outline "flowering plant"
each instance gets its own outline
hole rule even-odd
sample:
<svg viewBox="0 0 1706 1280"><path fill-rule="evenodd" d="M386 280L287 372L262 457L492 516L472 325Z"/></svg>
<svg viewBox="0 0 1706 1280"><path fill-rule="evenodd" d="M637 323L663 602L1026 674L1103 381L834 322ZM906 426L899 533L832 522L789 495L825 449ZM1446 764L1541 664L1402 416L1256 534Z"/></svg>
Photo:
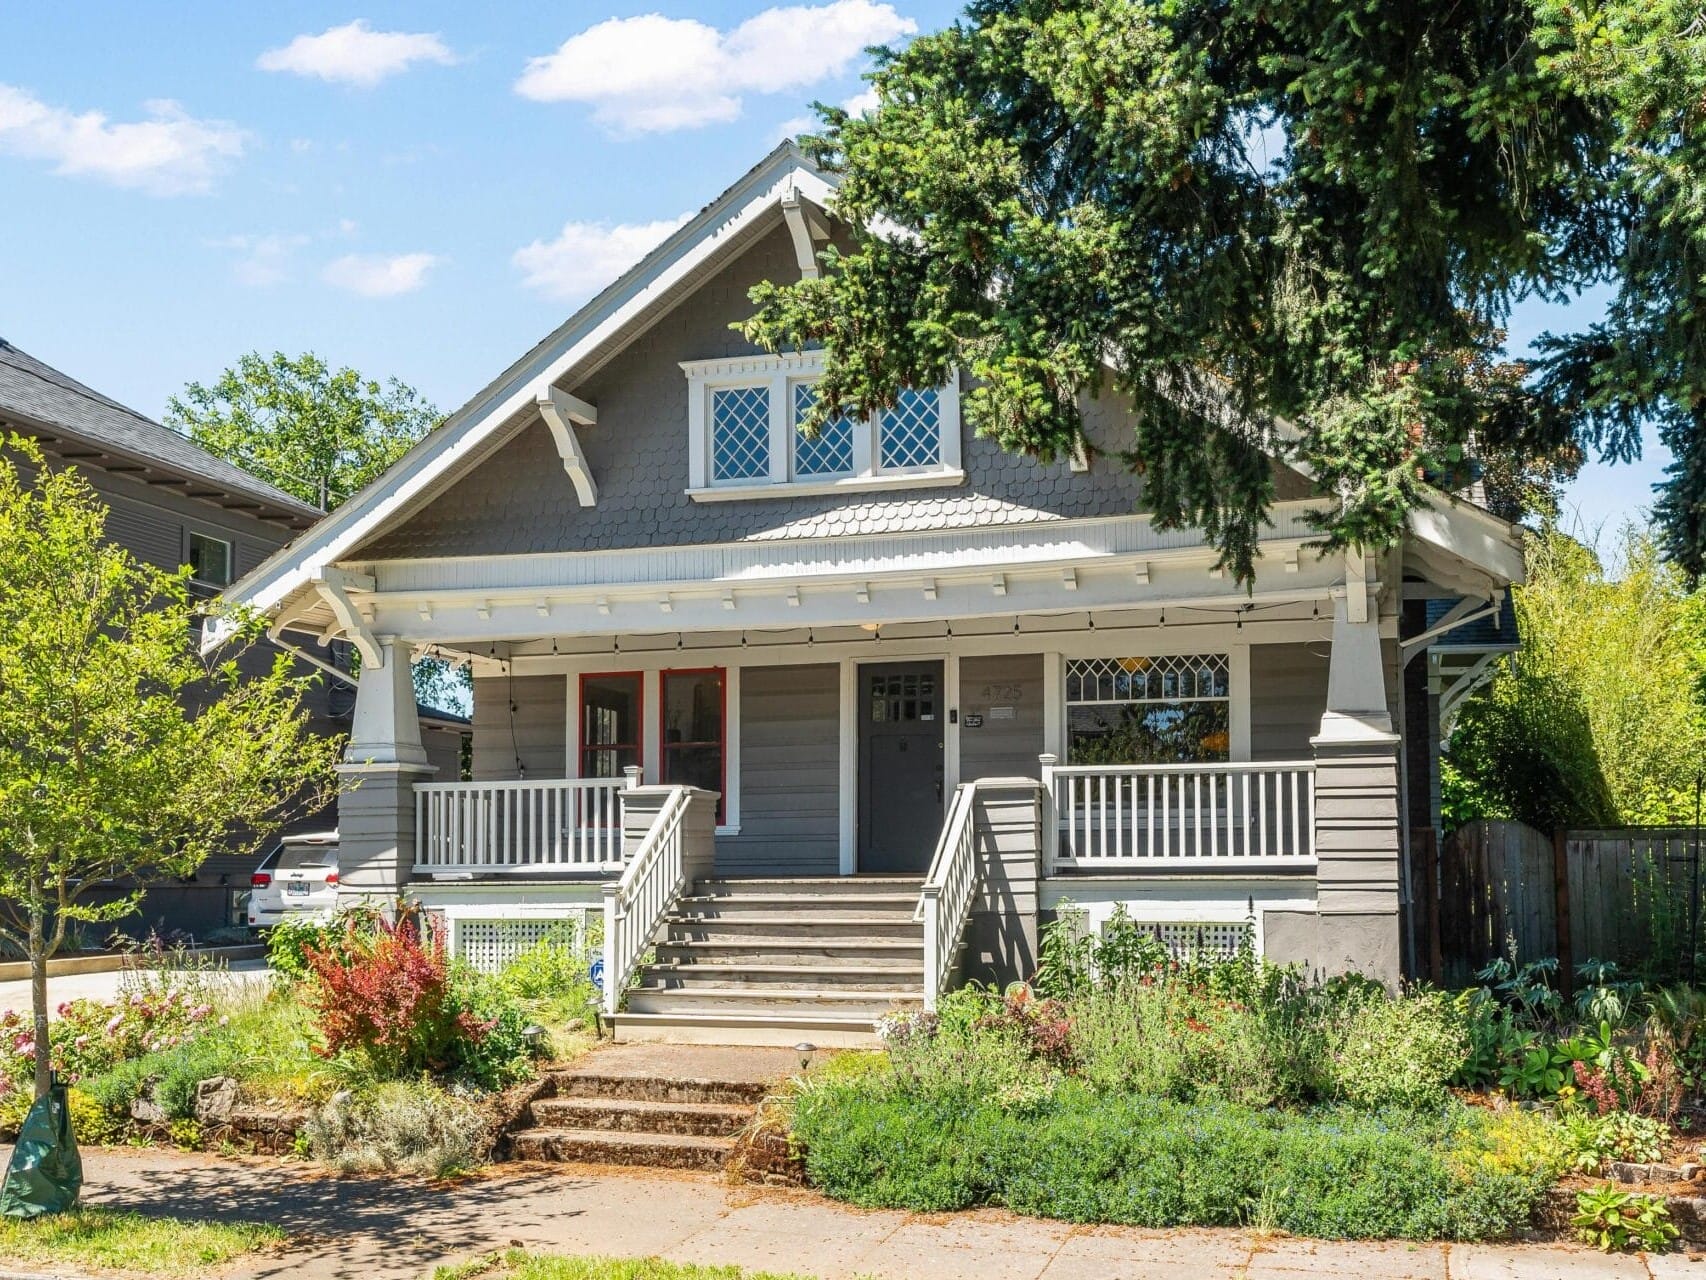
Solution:
<svg viewBox="0 0 1706 1280"><path fill-rule="evenodd" d="M74 1083L109 1070L120 1062L177 1047L198 1035L215 1021L213 1007L201 991L164 985L126 990L111 1000L84 998L58 1004L51 1043L51 1066L63 1082ZM0 1015L0 1093L31 1085L35 1068L36 1048L33 1020L28 1011L8 1010Z"/></svg>

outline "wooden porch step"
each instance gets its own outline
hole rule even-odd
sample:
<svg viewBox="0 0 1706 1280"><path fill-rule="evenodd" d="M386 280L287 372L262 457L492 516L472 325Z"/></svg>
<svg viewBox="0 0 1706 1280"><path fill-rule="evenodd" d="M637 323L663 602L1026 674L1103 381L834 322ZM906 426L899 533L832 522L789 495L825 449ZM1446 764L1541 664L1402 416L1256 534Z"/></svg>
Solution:
<svg viewBox="0 0 1706 1280"><path fill-rule="evenodd" d="M602 1097L559 1097L538 1099L529 1106L534 1126L544 1129L616 1132L709 1137L730 1137L737 1133L754 1112L750 1104L657 1101L621 1099Z"/></svg>
<svg viewBox="0 0 1706 1280"><path fill-rule="evenodd" d="M707 911L691 914L674 913L665 922L667 941L693 936L748 937L807 939L831 938L840 940L871 939L910 940L921 935L921 927L913 921L910 914L874 915L867 913L854 914L786 915L778 911L750 911L738 912Z"/></svg>
<svg viewBox="0 0 1706 1280"><path fill-rule="evenodd" d="M922 984L912 990L898 989L846 990L768 985L760 987L699 985L664 989L641 987L628 991L627 1008L636 1013L710 1014L715 1013L857 1017L871 1021L894 1009L922 1005Z"/></svg>
<svg viewBox="0 0 1706 1280"><path fill-rule="evenodd" d="M625 1133L602 1129L562 1128L535 1128L514 1133L509 1141L515 1158L523 1160L609 1164L703 1170L723 1169L733 1146L733 1138L659 1133Z"/></svg>
<svg viewBox="0 0 1706 1280"><path fill-rule="evenodd" d="M745 935L732 937L710 936L693 940L660 942L654 949L659 962L690 962L702 964L765 964L822 961L832 964L922 965L924 947L921 935L910 938L818 938L809 940L786 937Z"/></svg>
<svg viewBox="0 0 1706 1280"><path fill-rule="evenodd" d="M923 878L915 876L875 876L837 877L710 878L697 880L694 891L703 894L782 898L786 900L811 896L865 897L909 896L915 903L922 889Z"/></svg>
<svg viewBox="0 0 1706 1280"><path fill-rule="evenodd" d="M624 1012L613 1018L614 1039L623 1042L793 1047L804 1041L819 1049L880 1047L882 1042L875 1032L873 1018L860 1015L701 1012L688 1014Z"/></svg>
<svg viewBox="0 0 1706 1280"><path fill-rule="evenodd" d="M645 966L640 990L699 987L705 984L763 990L778 984L818 987L840 991L860 989L882 991L923 985L923 962L869 961L858 965L799 963L699 962L695 957L683 962L664 961Z"/></svg>
<svg viewBox="0 0 1706 1280"><path fill-rule="evenodd" d="M910 917L917 907L920 893L873 893L851 894L829 893L786 896L779 894L754 894L736 891L705 894L702 889L679 898L677 909L685 911L731 911L798 914L829 913L888 915L903 914Z"/></svg>

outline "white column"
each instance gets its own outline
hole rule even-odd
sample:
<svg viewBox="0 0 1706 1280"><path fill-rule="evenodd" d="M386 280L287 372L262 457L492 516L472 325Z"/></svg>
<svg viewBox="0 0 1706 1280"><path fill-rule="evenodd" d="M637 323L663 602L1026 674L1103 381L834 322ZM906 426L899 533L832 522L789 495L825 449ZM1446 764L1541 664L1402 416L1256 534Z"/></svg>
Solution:
<svg viewBox="0 0 1706 1280"><path fill-rule="evenodd" d="M417 820L414 783L429 780L436 771L428 762L421 740L408 643L391 636L377 637L381 661L363 664L358 679L356 705L344 763L337 767L346 789L339 794L339 899L367 899L388 907L409 879L416 856Z"/></svg>
<svg viewBox="0 0 1706 1280"><path fill-rule="evenodd" d="M345 761L352 764L426 764L427 757L422 744L413 682L410 645L394 636L378 636L381 661L378 665L363 663L359 675L351 732L345 753Z"/></svg>

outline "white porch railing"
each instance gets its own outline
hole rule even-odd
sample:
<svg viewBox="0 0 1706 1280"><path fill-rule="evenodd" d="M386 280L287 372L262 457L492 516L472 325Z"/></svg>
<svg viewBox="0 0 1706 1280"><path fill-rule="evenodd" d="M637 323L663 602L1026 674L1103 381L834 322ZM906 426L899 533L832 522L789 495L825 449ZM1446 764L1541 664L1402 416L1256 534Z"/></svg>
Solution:
<svg viewBox="0 0 1706 1280"><path fill-rule="evenodd" d="M618 882L604 886L604 933L603 1004L606 1015L616 1014L630 978L664 918L687 887L686 852L683 824L689 805L689 787L674 787Z"/></svg>
<svg viewBox="0 0 1706 1280"><path fill-rule="evenodd" d="M611 872L621 866L623 850L621 792L633 782L627 778L614 779L433 783L416 784L416 874L583 872Z"/></svg>
<svg viewBox="0 0 1706 1280"><path fill-rule="evenodd" d="M1052 756L1043 756L1043 780L1052 808L1052 820L1046 823L1047 867L1060 869L1182 871L1217 868L1264 869L1315 865L1313 761L1188 765L1058 766Z"/></svg>
<svg viewBox="0 0 1706 1280"><path fill-rule="evenodd" d="M967 923L978 880L974 814L976 782L957 786L922 889L914 919L924 927L924 1006L933 1012L938 1000L953 980L953 964Z"/></svg>

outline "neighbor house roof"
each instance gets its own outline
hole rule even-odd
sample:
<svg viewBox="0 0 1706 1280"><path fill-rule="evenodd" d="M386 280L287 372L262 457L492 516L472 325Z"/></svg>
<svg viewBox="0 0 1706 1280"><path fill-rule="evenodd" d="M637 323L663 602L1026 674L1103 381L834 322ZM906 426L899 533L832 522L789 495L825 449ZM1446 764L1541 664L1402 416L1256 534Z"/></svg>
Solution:
<svg viewBox="0 0 1706 1280"><path fill-rule="evenodd" d="M320 511L192 443L189 439L79 382L0 337L0 421L39 437L60 456L118 471L137 470L145 481L170 485L188 496L301 530L320 519Z"/></svg>

